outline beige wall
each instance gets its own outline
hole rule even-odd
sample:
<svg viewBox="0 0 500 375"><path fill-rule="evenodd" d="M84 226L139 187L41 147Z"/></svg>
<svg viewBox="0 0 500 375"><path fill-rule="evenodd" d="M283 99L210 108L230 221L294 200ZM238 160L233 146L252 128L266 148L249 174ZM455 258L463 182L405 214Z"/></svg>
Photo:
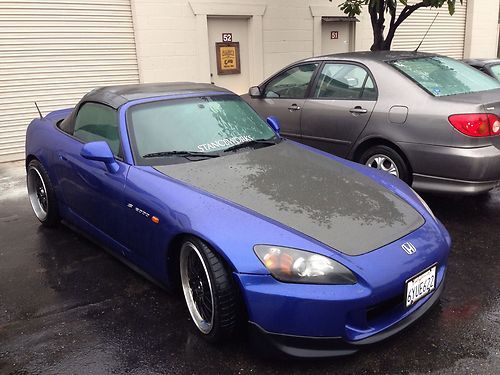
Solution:
<svg viewBox="0 0 500 375"><path fill-rule="evenodd" d="M206 25L206 16L195 12L210 13L213 8L213 13L207 15L220 16L218 12L224 8L229 14L232 9L242 15L252 16L249 12L259 11L245 8L262 6L263 12L262 17L250 17L250 24L256 23L261 34L250 33L250 37L258 39L253 41L252 57L255 61L251 67L250 80L252 84L256 84L285 65L302 58L311 57L314 53L314 19L310 5L316 6L319 16L343 15L338 8L339 0L334 0L332 4L327 0L263 0L259 1L241 0L198 0L194 1L182 0L132 0L135 33L141 80L143 82L187 80L209 82L208 37L202 33ZM363 14L356 26L355 46L357 50L367 49L371 44L371 27L367 18ZM321 18L316 17L316 21L321 22Z"/></svg>
<svg viewBox="0 0 500 375"><path fill-rule="evenodd" d="M498 30L499 6L500 0L468 0L467 19L465 50L465 57L470 58L493 57L497 56L498 42L499 35Z"/></svg>
<svg viewBox="0 0 500 375"><path fill-rule="evenodd" d="M187 1L155 0L132 0L132 6L137 53L138 57L141 82L184 80L195 81L199 78L197 73L196 24L195 18Z"/></svg>
<svg viewBox="0 0 500 375"><path fill-rule="evenodd" d="M339 0L335 0L331 3L327 0L184 0L132 0L136 41L141 82L164 81L210 81L210 71L207 29L207 16L226 16L233 14L249 18L250 56L249 68L250 84L256 84L285 65L297 60L321 53L321 16L343 15L338 8ZM498 33L497 29L499 0L469 0L466 45L466 57L496 56ZM361 22L355 24L355 50L368 50L372 42L371 24L366 10L359 18Z"/></svg>

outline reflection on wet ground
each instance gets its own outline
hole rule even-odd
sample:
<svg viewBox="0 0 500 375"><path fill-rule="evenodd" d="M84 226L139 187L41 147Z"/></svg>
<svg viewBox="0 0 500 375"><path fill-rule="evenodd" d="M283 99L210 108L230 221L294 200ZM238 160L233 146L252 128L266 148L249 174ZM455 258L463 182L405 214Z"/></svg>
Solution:
<svg viewBox="0 0 500 375"><path fill-rule="evenodd" d="M26 196L22 163L0 165L0 373L200 373L347 373L351 374L386 373L416 373L491 374L500 372L500 242L500 189L482 197L470 198L425 195L425 199L450 232L454 242L449 264L446 289L440 302L425 318L403 333L381 344L369 348L351 357L309 362L272 361L259 359L251 351L244 337L220 348L208 345L194 333L185 308L180 297L167 294L126 267L93 244L63 226L53 231L41 228L32 214Z"/></svg>

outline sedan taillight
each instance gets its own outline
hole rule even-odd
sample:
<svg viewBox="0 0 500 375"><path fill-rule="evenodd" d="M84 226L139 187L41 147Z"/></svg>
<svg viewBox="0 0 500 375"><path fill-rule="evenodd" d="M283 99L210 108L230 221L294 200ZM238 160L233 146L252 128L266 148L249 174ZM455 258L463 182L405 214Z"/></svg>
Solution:
<svg viewBox="0 0 500 375"><path fill-rule="evenodd" d="M457 114L449 116L449 121L454 128L466 135L474 137L486 137L500 135L500 118L494 114Z"/></svg>

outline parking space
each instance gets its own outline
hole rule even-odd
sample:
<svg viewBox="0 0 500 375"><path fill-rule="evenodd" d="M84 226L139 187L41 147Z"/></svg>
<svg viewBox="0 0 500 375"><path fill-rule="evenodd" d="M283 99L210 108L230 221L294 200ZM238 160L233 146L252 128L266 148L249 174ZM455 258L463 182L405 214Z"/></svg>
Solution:
<svg viewBox="0 0 500 375"><path fill-rule="evenodd" d="M349 357L310 362L265 360L255 356L244 336L222 347L208 346L194 331L183 300L178 296L170 295L137 274L94 244L64 226L50 230L41 227L31 211L26 194L23 163L0 164L0 373L199 373L305 373L404 373L494 374L500 367L500 204L500 188L480 197L423 196L450 232L453 240L445 291L440 302L423 319L401 334Z"/></svg>

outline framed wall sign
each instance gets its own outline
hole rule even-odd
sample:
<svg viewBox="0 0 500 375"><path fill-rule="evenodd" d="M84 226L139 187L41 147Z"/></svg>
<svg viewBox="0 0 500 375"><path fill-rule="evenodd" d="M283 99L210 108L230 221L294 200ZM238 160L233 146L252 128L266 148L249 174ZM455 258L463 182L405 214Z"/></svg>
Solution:
<svg viewBox="0 0 500 375"><path fill-rule="evenodd" d="M337 39L339 38L339 34L338 31L331 31L331 39Z"/></svg>
<svg viewBox="0 0 500 375"><path fill-rule="evenodd" d="M239 74L241 73L240 64L240 59L239 42L216 42L217 75Z"/></svg>

